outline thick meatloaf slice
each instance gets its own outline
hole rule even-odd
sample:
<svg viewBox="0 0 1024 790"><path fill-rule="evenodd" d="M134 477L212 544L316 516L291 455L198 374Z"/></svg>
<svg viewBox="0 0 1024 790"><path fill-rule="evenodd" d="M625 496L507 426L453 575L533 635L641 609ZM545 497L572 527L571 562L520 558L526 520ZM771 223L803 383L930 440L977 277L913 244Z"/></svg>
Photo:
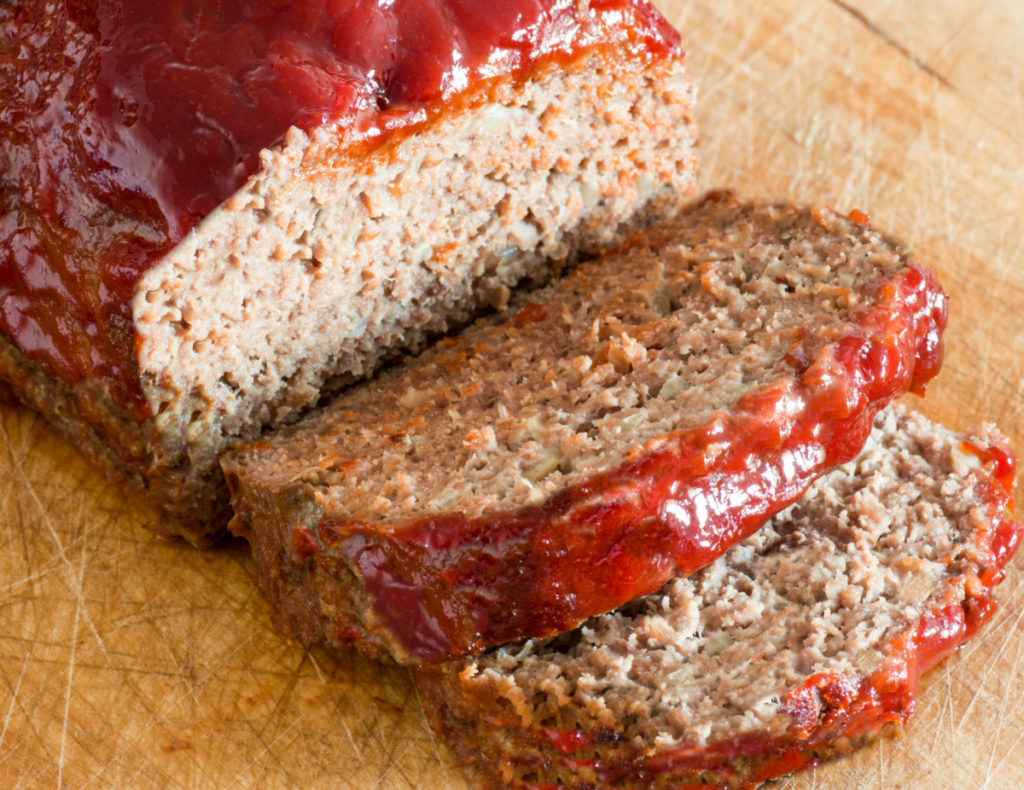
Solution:
<svg viewBox="0 0 1024 790"><path fill-rule="evenodd" d="M450 742L458 759L476 767L488 786L520 788L747 788L852 749L887 728L902 725L914 710L919 676L971 636L995 611L992 591L1019 542L1020 530L1006 510L1013 484L1013 458L1000 436L964 437L895 407L883 411L861 456L816 481L800 501L707 568L562 636L501 647L479 657L417 671L417 685L434 727Z"/></svg>
<svg viewBox="0 0 1024 790"><path fill-rule="evenodd" d="M519 638L555 634L704 566L792 501L822 472L857 455L877 410L899 393L922 386L938 369L947 300L931 274L878 232L827 210L748 202L718 193L692 206L673 223L525 298L510 310L344 394L319 415L227 458L223 464L233 493L234 531L250 540L260 578L283 632L338 646L355 641L363 650L404 662L437 661Z"/></svg>
<svg viewBox="0 0 1024 790"><path fill-rule="evenodd" d="M143 485L168 517L154 528L202 542L226 524L226 492L217 462L225 447L292 419L326 393L366 376L398 349L415 349L487 306L503 304L515 283L543 279L580 254L617 241L627 229L675 211L693 189L696 165L693 93L676 33L645 0L518 0L497 4L437 0L192 3L185 0L127 0L56 4L27 0L0 6L0 380L70 435L85 454Z"/></svg>

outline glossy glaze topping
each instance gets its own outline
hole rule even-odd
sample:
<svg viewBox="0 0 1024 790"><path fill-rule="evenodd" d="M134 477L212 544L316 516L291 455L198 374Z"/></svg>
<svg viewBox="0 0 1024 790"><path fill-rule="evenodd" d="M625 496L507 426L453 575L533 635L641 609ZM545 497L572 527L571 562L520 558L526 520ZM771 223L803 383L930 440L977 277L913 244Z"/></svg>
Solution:
<svg viewBox="0 0 1024 790"><path fill-rule="evenodd" d="M386 637L394 641L394 654L430 663L528 636L545 636L570 629L588 617L659 589L669 578L688 575L707 564L793 501L826 469L856 457L868 435L877 410L906 389L919 390L937 373L941 360L941 333L946 321L946 297L931 273L912 263L907 268L872 285L878 301L850 319L862 328L810 357L798 348L790 360L796 379L746 394L733 412L719 412L707 427L670 434L653 452L637 448L627 463L566 490L549 502L495 518L470 519L457 514L411 520L393 530L381 531L329 512L318 526L318 535L293 535L295 555L317 544L338 548L361 578ZM345 622L333 639L342 644L350 635Z"/></svg>
<svg viewBox="0 0 1024 790"><path fill-rule="evenodd" d="M484 4L461 0L304 0L300 2L167 0L73 3L28 0L0 7L0 328L31 358L70 383L94 374L116 382L114 397L143 415L147 410L136 380L130 302L136 279L260 168L259 150L279 144L290 126L308 130L323 123L336 124L343 145L369 145L425 122L453 96L503 74L522 75L539 62L605 43L637 53L668 53L678 46L677 34L653 8L640 0L593 0L584 16L577 0L513 0Z"/></svg>

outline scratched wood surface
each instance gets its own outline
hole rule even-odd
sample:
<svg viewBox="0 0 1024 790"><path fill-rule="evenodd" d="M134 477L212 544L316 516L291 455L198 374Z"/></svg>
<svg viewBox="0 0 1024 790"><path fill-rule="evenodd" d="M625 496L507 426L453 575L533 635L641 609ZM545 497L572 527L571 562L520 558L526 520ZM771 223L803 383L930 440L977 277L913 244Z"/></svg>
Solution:
<svg viewBox="0 0 1024 790"><path fill-rule="evenodd" d="M154 537L140 527L153 514L95 474L37 416L13 406L0 408L0 787L278 788L469 788L427 728L405 673L341 654L287 644L272 633L243 544L202 552ZM730 185L752 194L825 202L843 211L857 207L914 244L919 259L938 268L952 300L946 368L920 407L960 429L994 418L1024 449L1024 92L1024 5L1016 1L862 0L664 0L660 5L683 30L694 73L700 77L705 186ZM785 790L887 788L1024 788L1024 556L1001 588L1002 613L970 646L932 672L923 683L918 714L901 738L882 742L853 757L779 783Z"/></svg>

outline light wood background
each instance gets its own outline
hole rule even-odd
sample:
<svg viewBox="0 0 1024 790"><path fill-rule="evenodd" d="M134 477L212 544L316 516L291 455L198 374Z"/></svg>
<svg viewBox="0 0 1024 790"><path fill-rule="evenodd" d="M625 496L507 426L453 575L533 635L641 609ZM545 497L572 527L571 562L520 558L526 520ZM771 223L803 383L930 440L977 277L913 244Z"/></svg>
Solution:
<svg viewBox="0 0 1024 790"><path fill-rule="evenodd" d="M140 527L153 514L90 470L40 419L23 409L1 406L0 428L0 788L467 788L465 780L430 734L405 673L357 658L285 643L271 632L243 544L203 552L154 537ZM660 5L683 32L694 74L700 76L705 187L729 185L751 194L827 203L842 211L860 207L880 226L912 241L919 260L937 268L952 299L946 367L921 407L959 429L995 419L1023 450L1024 305L1024 2L934 0L663 0ZM1010 790L1024 785L1024 555L1001 588L1003 611L970 646L932 672L923 684L918 714L901 739L883 742L853 757L779 783L787 790L979 788Z"/></svg>

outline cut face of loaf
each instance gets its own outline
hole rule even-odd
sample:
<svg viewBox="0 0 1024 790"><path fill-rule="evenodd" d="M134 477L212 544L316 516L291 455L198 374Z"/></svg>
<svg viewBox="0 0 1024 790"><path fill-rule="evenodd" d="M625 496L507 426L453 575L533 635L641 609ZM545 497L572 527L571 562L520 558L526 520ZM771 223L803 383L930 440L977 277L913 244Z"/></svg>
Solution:
<svg viewBox="0 0 1024 790"><path fill-rule="evenodd" d="M704 566L792 501L822 472L857 455L877 411L898 393L921 386L938 370L946 298L930 273L907 260L898 247L872 229L824 210L745 202L726 193L696 203L670 225L519 300L513 308L346 393L308 421L226 458L223 465L233 492L234 530L251 541L260 579L282 630L309 641L348 644L405 662L438 661L523 637L555 634Z"/></svg>
<svg viewBox="0 0 1024 790"><path fill-rule="evenodd" d="M127 304L102 305L99 327L74 328L72 301L107 292L104 247L84 263L73 258L109 229L111 248L154 245L152 228L130 214L122 218L101 194L79 236L64 240L70 260L46 260L54 271L96 265L72 296L43 311L68 320L60 343L85 355L121 354L117 376L91 369L79 380L37 360L32 327L0 337L0 373L23 399L63 428L88 455L140 483L168 516L154 528L204 542L225 526L226 493L217 461L226 447L295 418L324 395L369 374L401 350L415 350L485 309L506 303L510 288L523 281L541 282L580 255L620 240L629 230L674 212L693 191L696 166L693 92L674 33L648 3L626 0L595 6L545 1L520 5L540 20L530 30L502 29L520 18L513 5L490 12L442 0L428 4L400 3L345 19L336 34L378 21L406 29L408 9L438 7L427 15L471 28L472 41L457 30L446 46L485 65L458 78L469 84L431 101L387 103L387 92L359 116L412 126L367 143L333 122L288 130L280 143L259 152L257 171L137 277ZM90 84L93 42L77 14L57 15L46 24L16 10L0 11L0 26L18 40L38 38L61 53L65 38L86 54L75 80L75 95L106 90L102 68ZM0 199L0 273L21 265L22 233L50 240L70 220L30 209L31 194L18 196L13 170ZM21 137L0 127L0 161L26 161ZM429 81L415 59L451 59L450 53L408 53L394 41L404 69ZM209 88L247 97L248 81L268 72L260 61L236 88L222 89L223 74ZM94 183L71 172L47 176L48 183L65 177L80 202ZM532 37L539 38L530 69L512 69L518 53ZM249 21L252 4L233 2L199 17L208 20L237 8ZM55 292L48 287L11 296L32 306ZM160 140L155 149L188 158L185 141ZM34 258L10 279L31 289ZM223 46L257 33L240 20ZM270 31L272 73L285 45ZM148 32L173 47L178 31L161 28ZM116 4L101 3L98 11L120 24ZM445 47L443 27L429 32L431 45ZM157 67L146 61L132 79L144 80ZM342 13L345 3L327 3L323 14ZM327 59L327 70L359 67ZM495 58L487 56L486 36L494 37ZM2 105L32 99L4 94ZM60 259L51 242L35 245ZM99 346L106 330L114 351ZM131 133L116 123L112 138ZM286 97L271 96L268 103L276 109Z"/></svg>
<svg viewBox="0 0 1024 790"><path fill-rule="evenodd" d="M632 788L749 788L849 749L877 735L886 726L901 725L914 711L918 677L972 635L995 611L991 593L1019 542L1020 528L1009 520L1007 505L1013 484L1013 457L998 435L968 439L895 407L881 413L863 454L815 482L800 501L720 559L688 579L673 580L660 591L557 637L504 646L477 658L417 671L417 684L433 725L450 743L459 761L476 767L489 787Z"/></svg>

